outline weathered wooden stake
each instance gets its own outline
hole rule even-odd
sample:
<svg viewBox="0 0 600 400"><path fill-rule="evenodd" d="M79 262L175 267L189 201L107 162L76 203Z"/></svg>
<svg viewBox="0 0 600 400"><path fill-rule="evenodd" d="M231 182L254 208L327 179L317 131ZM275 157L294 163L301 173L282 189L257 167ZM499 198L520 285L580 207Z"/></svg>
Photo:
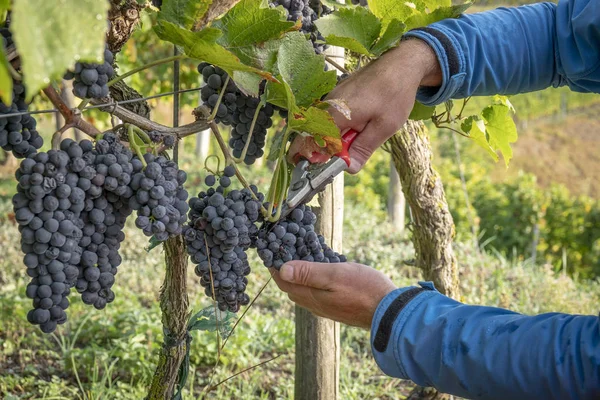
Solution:
<svg viewBox="0 0 600 400"><path fill-rule="evenodd" d="M336 400L339 396L340 330L339 323L315 316L303 308L296 306L296 339L295 400ZM319 196L319 207L314 209L318 218L317 232L324 236L326 242L336 251L342 252L343 206L344 193L343 188L344 176L340 175Z"/></svg>

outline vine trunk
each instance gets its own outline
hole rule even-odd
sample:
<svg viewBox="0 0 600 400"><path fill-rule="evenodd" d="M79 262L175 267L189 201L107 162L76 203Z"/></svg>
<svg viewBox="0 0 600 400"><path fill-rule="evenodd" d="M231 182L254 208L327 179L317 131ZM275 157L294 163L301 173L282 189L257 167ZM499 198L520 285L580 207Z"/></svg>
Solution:
<svg viewBox="0 0 600 400"><path fill-rule="evenodd" d="M160 300L162 315L162 321L165 337L160 353L156 369L149 391L147 400L163 400L172 398L177 384L180 367L187 353L187 328L189 300L187 294L187 255L183 237L181 235L170 239L164 244L166 268L165 277L160 294Z"/></svg>
<svg viewBox="0 0 600 400"><path fill-rule="evenodd" d="M457 298L459 294L457 262L452 246L455 229L452 217L449 210L441 180L431 163L432 155L428 137L423 122L408 120L403 129L390 138L387 144L400 179L405 196L411 210L412 222L412 239L415 250L415 265L423 271L423 278L434 283L437 290L450 297ZM409 396L410 400L425 399L434 400L448 399L449 396L438 392L432 388L416 387Z"/></svg>

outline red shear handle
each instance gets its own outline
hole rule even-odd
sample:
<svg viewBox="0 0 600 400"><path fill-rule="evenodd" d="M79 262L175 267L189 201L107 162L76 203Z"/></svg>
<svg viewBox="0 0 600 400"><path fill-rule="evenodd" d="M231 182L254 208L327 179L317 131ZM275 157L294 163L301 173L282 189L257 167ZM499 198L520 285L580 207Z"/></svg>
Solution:
<svg viewBox="0 0 600 400"><path fill-rule="evenodd" d="M343 135L341 140L342 142L342 150L338 153L334 155L344 160L349 167L351 162L349 154L349 149L359 133L351 128Z"/></svg>

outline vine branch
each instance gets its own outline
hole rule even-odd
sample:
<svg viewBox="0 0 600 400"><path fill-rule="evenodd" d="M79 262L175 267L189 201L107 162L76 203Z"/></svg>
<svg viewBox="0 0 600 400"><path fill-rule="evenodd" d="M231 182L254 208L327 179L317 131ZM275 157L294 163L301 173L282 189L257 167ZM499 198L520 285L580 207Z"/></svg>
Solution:
<svg viewBox="0 0 600 400"><path fill-rule="evenodd" d="M77 114L71 109L67 105L55 89L53 86L49 86L42 90L47 97L59 111L65 120L65 125L69 125L69 127L77 128L88 135L94 137L102 133L89 122L81 118L81 114Z"/></svg>

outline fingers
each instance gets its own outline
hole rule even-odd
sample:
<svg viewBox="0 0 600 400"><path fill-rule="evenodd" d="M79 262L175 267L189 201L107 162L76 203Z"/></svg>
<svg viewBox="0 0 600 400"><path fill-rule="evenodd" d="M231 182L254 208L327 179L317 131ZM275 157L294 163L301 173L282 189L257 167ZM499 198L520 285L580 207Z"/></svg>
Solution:
<svg viewBox="0 0 600 400"><path fill-rule="evenodd" d="M320 263L301 261L290 261L282 266L278 274L280 279L285 282L292 283L296 285L304 286L324 290L330 290L340 275L339 268L343 268L344 264L336 264Z"/></svg>
<svg viewBox="0 0 600 400"><path fill-rule="evenodd" d="M362 131L357 136L349 150L351 160L351 164L347 171L351 174L357 174L375 151L400 128L391 123L378 118L370 121Z"/></svg>

